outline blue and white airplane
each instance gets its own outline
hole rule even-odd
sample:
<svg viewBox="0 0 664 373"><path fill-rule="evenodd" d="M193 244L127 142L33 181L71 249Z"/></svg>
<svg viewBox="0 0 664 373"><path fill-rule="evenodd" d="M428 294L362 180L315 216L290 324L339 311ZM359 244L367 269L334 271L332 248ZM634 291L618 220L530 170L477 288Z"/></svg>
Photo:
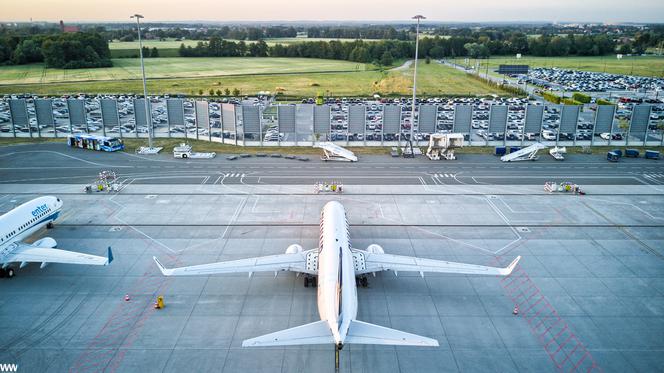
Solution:
<svg viewBox="0 0 664 373"><path fill-rule="evenodd" d="M19 268L22 268L31 262L41 262L40 268L44 268L49 263L59 263L93 265L109 265L113 259L111 248L109 246L107 257L103 257L56 249L57 243L53 238L45 237L31 244L21 242L32 235L43 227L51 228L54 222L59 216L63 203L58 197L46 196L31 200L0 216L0 276L14 277L15 271L10 267L10 263L20 263Z"/></svg>

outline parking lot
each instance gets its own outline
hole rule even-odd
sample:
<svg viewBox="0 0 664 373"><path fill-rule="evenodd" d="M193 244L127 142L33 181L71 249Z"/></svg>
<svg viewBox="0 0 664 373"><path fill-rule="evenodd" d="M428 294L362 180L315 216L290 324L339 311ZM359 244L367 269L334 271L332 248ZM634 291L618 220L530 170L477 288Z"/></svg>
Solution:
<svg viewBox="0 0 664 373"><path fill-rule="evenodd" d="M627 144L631 142L661 143L664 119L664 104L660 102L648 104L649 110L643 130L630 127L634 108L640 104L632 102L619 102L612 114L612 120L603 117L605 125L595 127L597 105L586 105L580 108L572 124L565 118L561 105L543 104L523 98L430 98L417 101L414 124L411 119L413 107L411 99L328 99L322 106L328 108L323 117L311 114L316 106L303 99L304 104L277 104L265 98L247 98L222 102L182 100L182 124L169 123L167 101L170 96L150 98L151 115L155 137L173 137L207 139L220 142L281 143L293 144L327 140L359 145L377 145L410 139L412 126L413 140L424 145L432 132L459 132L465 134L466 141L473 145L504 143L517 144L538 141L568 145L590 145ZM0 101L0 137L63 136L71 132L76 133L86 132L119 137L148 137L148 125L137 123L136 107L142 116L143 105L134 103L135 97L125 96L74 97L84 104L84 119L71 120L67 98L61 97L52 99L53 124L37 122L35 97L26 97L27 125L13 125L9 111L9 96ZM117 106L117 124L103 126L101 99L114 99ZM533 105L544 105L541 123L525 128L527 108ZM507 107L507 111L497 124L491 125L492 107ZM279 108L292 107L290 112L292 127L284 127ZM469 119L457 119L458 107L470 107ZM425 115L420 121L420 110L424 107L430 108ZM385 126L387 118L391 120L390 128ZM469 127L461 123L465 120L471 121ZM255 117L244 117L255 112ZM426 126L420 124L424 120L428 121ZM222 115L226 124L222 127ZM455 122L463 125L455 128ZM253 112L244 109L255 108ZM560 129L565 120L564 130Z"/></svg>
<svg viewBox="0 0 664 373"><path fill-rule="evenodd" d="M634 91L643 93L659 91L660 92L664 91L664 78L659 78L622 75L605 73L553 68L532 68L528 74L527 78L522 78L523 81L541 86L550 88L563 89L568 92L597 92L620 91Z"/></svg>

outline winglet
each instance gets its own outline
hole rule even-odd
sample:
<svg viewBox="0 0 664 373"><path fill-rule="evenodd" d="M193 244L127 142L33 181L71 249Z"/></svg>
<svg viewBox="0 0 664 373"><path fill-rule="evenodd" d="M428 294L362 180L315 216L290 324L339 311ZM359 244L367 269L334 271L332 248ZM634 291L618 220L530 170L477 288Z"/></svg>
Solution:
<svg viewBox="0 0 664 373"><path fill-rule="evenodd" d="M111 263L114 259L111 247L109 245L107 255L107 265Z"/></svg>
<svg viewBox="0 0 664 373"><path fill-rule="evenodd" d="M171 275L171 271L170 269L166 269L158 260L154 255L153 258L153 259L159 268L161 272L164 276L169 276Z"/></svg>
<svg viewBox="0 0 664 373"><path fill-rule="evenodd" d="M511 262L509 266L503 269L502 268L501 274L506 275L504 276L510 275L517 265L521 258L521 256L517 256L517 258Z"/></svg>

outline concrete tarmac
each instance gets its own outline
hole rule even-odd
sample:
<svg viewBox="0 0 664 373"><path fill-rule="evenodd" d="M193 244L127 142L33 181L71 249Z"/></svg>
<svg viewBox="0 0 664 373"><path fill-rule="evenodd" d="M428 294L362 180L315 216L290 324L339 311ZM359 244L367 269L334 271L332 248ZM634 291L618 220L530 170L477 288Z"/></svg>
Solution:
<svg viewBox="0 0 664 373"><path fill-rule="evenodd" d="M434 162L422 156L415 159L392 158L388 156L361 156L358 163L324 162L313 156L307 156L310 160L306 162L288 159L251 157L230 161L223 156L208 160L191 160L173 159L168 153L155 156L141 156L125 153L106 153L69 148L64 144L51 143L37 145L0 147L0 183L48 183L53 184L70 183L79 184L89 182L102 170L113 170L122 178L135 184L266 184L275 185L312 184L317 181L334 180L347 184L366 185L483 185L487 184L506 185L541 185L546 181L554 180L574 182L581 185L619 185L664 184L664 161L626 158L617 163L608 163L602 155L569 155L565 161L556 161L543 151L538 161L506 163L491 155L461 154L458 160Z"/></svg>
<svg viewBox="0 0 664 373"><path fill-rule="evenodd" d="M304 288L302 278L289 273L240 274L193 277L162 277L152 260L154 254L167 266L190 265L281 253L294 242L309 250L317 246L319 209L329 200L339 200L348 210L352 246L361 249L376 242L389 253L487 265L505 265L518 255L524 257L516 271L507 278L411 273L381 273L369 278L369 288L358 288L359 320L437 338L440 348L348 345L341 352L341 372L555 372L560 371L649 372L664 371L664 187L641 174L661 167L659 161L627 160L609 171L600 160L528 163L524 166L568 172L596 163L598 180L585 186L587 196L544 192L541 183L507 185L414 183L409 185L390 185L379 179L368 185L348 183L343 194L314 194L312 184L258 183L171 183L162 181L159 169L149 175L144 171L155 165L174 165L176 172L199 165L167 159L145 160L128 155L40 148L16 147L1 154L0 212L5 212L25 201L43 194L60 195L65 204L54 229L39 231L30 241L49 235L58 241L58 248L102 255L112 245L116 259L108 268L52 264L41 270L36 263L21 268L14 279L0 279L0 363L18 363L19 371L220 372L334 372L334 346L298 346L278 348L241 348L242 340L317 320L315 289ZM358 164L320 164L329 176L362 166L367 176L425 172L444 163L379 158ZM91 182L100 169L138 166L141 176L126 177L120 193L82 193L82 185ZM319 166L298 161L246 159L239 161L264 173L282 165ZM478 175L498 173L479 162L454 163ZM200 165L210 177L213 167L224 168L229 162L222 158ZM158 295L164 295L166 307L156 311L152 305ZM371 164L402 168L369 171ZM635 177L639 185L623 184L626 176ZM621 180L618 185L599 184L608 180ZM70 180L62 173L70 173L80 181Z"/></svg>

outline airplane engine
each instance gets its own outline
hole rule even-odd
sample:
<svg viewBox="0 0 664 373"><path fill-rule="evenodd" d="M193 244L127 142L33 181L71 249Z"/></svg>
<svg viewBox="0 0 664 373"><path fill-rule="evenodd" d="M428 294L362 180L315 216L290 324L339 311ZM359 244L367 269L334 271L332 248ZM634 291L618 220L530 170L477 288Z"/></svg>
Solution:
<svg viewBox="0 0 664 373"><path fill-rule="evenodd" d="M375 244L372 244L368 246L366 251L370 253L379 254L384 254L384 252L383 248L379 245Z"/></svg>
<svg viewBox="0 0 664 373"><path fill-rule="evenodd" d="M293 254L300 253L304 250L303 249L300 245L296 244L293 244L289 246L286 251L286 254Z"/></svg>
<svg viewBox="0 0 664 373"><path fill-rule="evenodd" d="M33 243L32 246L39 247L57 248L57 243L54 239L49 237L45 237Z"/></svg>

